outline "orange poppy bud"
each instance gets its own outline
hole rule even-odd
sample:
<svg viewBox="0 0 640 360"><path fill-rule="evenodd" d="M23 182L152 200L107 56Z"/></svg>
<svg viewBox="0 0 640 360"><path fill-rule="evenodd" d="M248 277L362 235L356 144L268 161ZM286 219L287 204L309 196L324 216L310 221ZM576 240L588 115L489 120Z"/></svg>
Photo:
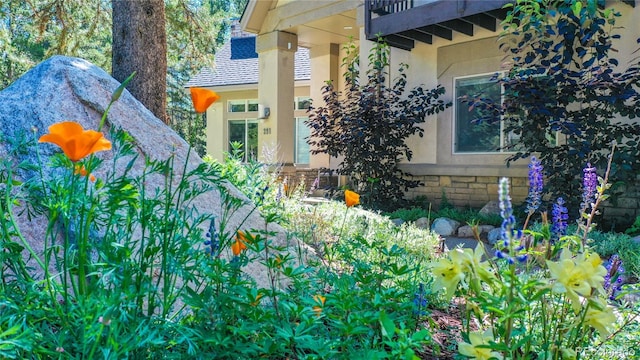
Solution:
<svg viewBox="0 0 640 360"><path fill-rule="evenodd" d="M85 167L83 166L76 165L74 169L74 174L78 174L86 177L88 174L90 182L91 181L94 182L96 181L96 177L92 174L88 173Z"/></svg>
<svg viewBox="0 0 640 360"><path fill-rule="evenodd" d="M93 153L111 149L111 142L104 138L102 133L92 130L84 130L82 126L76 122L66 121L49 126L49 134L42 135L39 139L39 142L45 142L54 144L60 147L64 153L72 162L76 162Z"/></svg>
<svg viewBox="0 0 640 360"><path fill-rule="evenodd" d="M258 293L254 301L252 303L251 301L251 306L256 306L260 303L260 299L264 296L263 295L262 293Z"/></svg>
<svg viewBox="0 0 640 360"><path fill-rule="evenodd" d="M197 87L191 87L190 90L192 101L194 108L197 113L204 113L210 105L220 99L220 96L215 92L211 90Z"/></svg>
<svg viewBox="0 0 640 360"><path fill-rule="evenodd" d="M240 241L235 241L231 246L232 253L236 256L240 255L243 251L247 249L247 248L244 242Z"/></svg>
<svg viewBox="0 0 640 360"><path fill-rule="evenodd" d="M350 207L360 204L360 195L357 193L346 189L345 194L345 202L347 206L348 207Z"/></svg>
<svg viewBox="0 0 640 360"><path fill-rule="evenodd" d="M322 312L326 299L324 296L320 295L314 295L313 297L314 301L315 301L321 305L319 306L314 306L313 309L316 313L317 316L320 316Z"/></svg>

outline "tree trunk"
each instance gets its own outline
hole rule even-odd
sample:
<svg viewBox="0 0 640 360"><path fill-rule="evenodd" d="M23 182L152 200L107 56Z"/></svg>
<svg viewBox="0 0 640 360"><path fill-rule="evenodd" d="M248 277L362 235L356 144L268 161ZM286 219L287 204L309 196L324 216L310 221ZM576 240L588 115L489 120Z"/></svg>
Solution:
<svg viewBox="0 0 640 360"><path fill-rule="evenodd" d="M166 104L167 48L165 26L165 9L164 0L112 0L112 33L113 39L112 52L112 76L122 83L132 72L136 71L136 75L127 87L131 94L136 98L158 118L167 124Z"/></svg>

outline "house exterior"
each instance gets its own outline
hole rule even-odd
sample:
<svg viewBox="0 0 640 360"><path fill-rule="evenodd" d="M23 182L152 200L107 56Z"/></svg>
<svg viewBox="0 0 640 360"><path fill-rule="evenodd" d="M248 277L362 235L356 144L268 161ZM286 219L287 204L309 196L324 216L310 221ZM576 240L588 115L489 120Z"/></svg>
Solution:
<svg viewBox="0 0 640 360"><path fill-rule="evenodd" d="M256 34L259 74L257 98L259 103L271 108L271 116L258 124L262 144L279 144L281 159L287 164L295 164L294 145L290 123L296 116L292 107L295 96L293 50L303 46L309 50L310 75L308 93L313 102L322 103L321 88L328 79L342 89L340 62L344 56L343 47L352 42L359 47L361 68L367 68L367 57L376 37L381 36L392 46L390 55L391 71L396 70L400 63L408 64L408 88L423 84L430 88L440 84L446 88L445 99L453 102L453 106L425 120L425 136L408 139L415 156L402 167L426 185L412 190L408 197L424 195L437 204L445 193L448 201L456 205L478 207L497 198L498 177L511 177L511 195L515 202L524 201L528 190L526 161L516 162L507 167L504 160L510 155L494 150L499 145L519 140L512 134L503 134L499 124L481 134L465 125L465 113L457 99L475 85L487 83L492 75L501 70L505 55L499 48L497 43L501 22L508 12L502 7L511 1L492 0L250 0L240 22L243 30ZM640 9L635 7L635 1L603 2L604 7L614 5L623 15L617 20L624 43L619 44L617 56L622 64L635 57L636 40L640 35ZM638 190L625 194L629 199L621 199L615 208L607 209L608 215L639 215ZM334 167L338 160L321 155L310 156L308 167L313 169Z"/></svg>
<svg viewBox="0 0 640 360"><path fill-rule="evenodd" d="M236 142L242 144L241 150L245 153L245 159L257 159L263 147L264 129L258 125L265 120L259 111L258 90L259 77L258 58L256 51L256 35L242 31L237 21L232 26L230 38L215 55L215 68L204 68L184 86L210 88L220 95L220 99L209 108L204 116L206 120L206 150L208 155L221 161L225 153L232 150L231 143ZM286 150L293 152L292 161L298 164L308 164L310 155L309 148L305 140L309 130L304 123L307 118L307 112L310 102L310 80L309 49L296 47L293 58L295 62L293 78L291 83L292 95L291 110L292 120L282 125L294 141L291 148Z"/></svg>

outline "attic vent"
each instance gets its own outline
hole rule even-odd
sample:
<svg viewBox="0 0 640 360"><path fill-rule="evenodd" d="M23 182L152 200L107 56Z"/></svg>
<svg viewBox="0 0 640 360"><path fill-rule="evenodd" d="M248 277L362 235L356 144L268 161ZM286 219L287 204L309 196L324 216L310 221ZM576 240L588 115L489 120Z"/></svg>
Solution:
<svg viewBox="0 0 640 360"><path fill-rule="evenodd" d="M254 35L253 37L237 38L231 38L231 60L236 60L256 58L259 57L255 50L256 37Z"/></svg>

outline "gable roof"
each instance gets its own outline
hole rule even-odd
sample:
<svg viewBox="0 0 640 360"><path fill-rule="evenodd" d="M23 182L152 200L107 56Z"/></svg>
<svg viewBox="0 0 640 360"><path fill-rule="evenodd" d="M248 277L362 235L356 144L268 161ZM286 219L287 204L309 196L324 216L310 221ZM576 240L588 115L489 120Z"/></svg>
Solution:
<svg viewBox="0 0 640 360"><path fill-rule="evenodd" d="M258 80L259 76L258 71L258 56L255 50L255 36L233 38L224 44L222 48L216 53L215 60L215 68L205 67L185 84L185 87L216 87L232 85L258 84ZM309 55L309 50L306 48L298 47L295 57L295 67L294 80L309 80L311 73Z"/></svg>

